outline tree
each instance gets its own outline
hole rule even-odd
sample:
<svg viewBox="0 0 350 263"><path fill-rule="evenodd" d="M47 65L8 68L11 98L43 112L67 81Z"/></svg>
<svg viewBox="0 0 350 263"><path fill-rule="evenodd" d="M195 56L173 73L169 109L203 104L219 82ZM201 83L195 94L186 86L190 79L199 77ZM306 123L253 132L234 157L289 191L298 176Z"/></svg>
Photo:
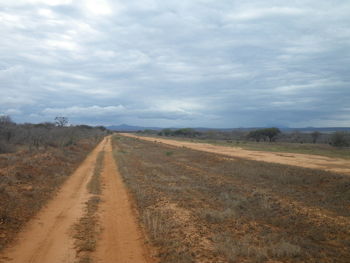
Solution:
<svg viewBox="0 0 350 263"><path fill-rule="evenodd" d="M344 132L336 132L332 134L330 144L336 147L346 147L350 145L350 144L346 137L347 134Z"/></svg>
<svg viewBox="0 0 350 263"><path fill-rule="evenodd" d="M250 138L254 139L256 142L260 142L260 140L264 140L265 138L265 136L260 132L262 131L256 130L254 131L248 132L250 133L246 136L249 138Z"/></svg>
<svg viewBox="0 0 350 263"><path fill-rule="evenodd" d="M0 139L2 139L2 138L8 143L9 143L14 134L14 128L15 124L12 120L10 116L6 115L0 115Z"/></svg>
<svg viewBox="0 0 350 263"><path fill-rule="evenodd" d="M55 117L55 120L56 126L61 127L67 126L68 124L68 119L67 117L57 116L59 117Z"/></svg>
<svg viewBox="0 0 350 263"><path fill-rule="evenodd" d="M181 129L176 130L173 132L174 136L193 137L195 137L201 134L195 130L191 128L183 128Z"/></svg>
<svg viewBox="0 0 350 263"><path fill-rule="evenodd" d="M277 128L273 128L275 127L271 128L264 129L264 134L268 137L270 142L274 140L277 135L281 133L281 131Z"/></svg>
<svg viewBox="0 0 350 263"><path fill-rule="evenodd" d="M275 137L282 132L277 128L273 128L275 127L271 128L268 128L252 131L248 134L248 138L252 138L256 140L258 142L261 140L266 140L264 139L268 138L270 142L274 141Z"/></svg>
<svg viewBox="0 0 350 263"><path fill-rule="evenodd" d="M317 139L321 136L321 133L317 131L315 131L311 133L311 138L312 136L313 143L316 143Z"/></svg>
<svg viewBox="0 0 350 263"><path fill-rule="evenodd" d="M6 126L12 124L13 124L13 122L10 116L8 115L0 115L0 126Z"/></svg>

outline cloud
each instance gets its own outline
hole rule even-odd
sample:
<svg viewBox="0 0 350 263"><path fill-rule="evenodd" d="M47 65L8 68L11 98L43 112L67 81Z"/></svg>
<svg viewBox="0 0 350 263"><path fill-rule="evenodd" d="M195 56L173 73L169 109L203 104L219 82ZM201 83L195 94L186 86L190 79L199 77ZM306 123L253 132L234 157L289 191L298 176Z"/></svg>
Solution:
<svg viewBox="0 0 350 263"><path fill-rule="evenodd" d="M3 115L8 115L12 116L14 115L18 115L22 114L22 111L17 109L13 109L12 108L5 110L3 113Z"/></svg>
<svg viewBox="0 0 350 263"><path fill-rule="evenodd" d="M73 0L20 0L14 1L4 0L0 0L0 3L5 6L20 6L37 5L41 4L51 6L62 5L66 5L71 4Z"/></svg>
<svg viewBox="0 0 350 263"><path fill-rule="evenodd" d="M121 105L115 106L107 106L103 107L94 105L92 106L84 107L74 106L66 108L45 108L41 113L45 115L54 116L69 116L67 117L74 116L80 116L84 117L93 115L94 116L119 114L125 111L125 107Z"/></svg>
<svg viewBox="0 0 350 263"><path fill-rule="evenodd" d="M0 32L2 39L0 46L0 112L12 112L16 121L51 121L55 115L69 115L71 121L79 123L112 124L125 123L152 126L193 126L228 127L270 125L283 125L288 126L322 124L346 124L348 116L346 110L350 97L350 77L348 73L350 42L349 19L350 5L347 1L323 2L314 0L283 3L276 1L251 1L247 2L198 0L177 2L152 0L136 1L48 0L8 1L0 0Z"/></svg>
<svg viewBox="0 0 350 263"><path fill-rule="evenodd" d="M120 12L122 8L123 8L121 4L118 3L118 1L114 1L119 4L114 4L114 10L112 10L112 5L106 0L87 0L83 2L83 7L87 12L89 15L93 15L97 16L102 15L110 15L114 13L112 12Z"/></svg>
<svg viewBox="0 0 350 263"><path fill-rule="evenodd" d="M253 8L246 10L235 12L228 15L228 19L245 21L246 20L251 20L260 19L268 17L279 16L298 16L304 14L305 14L305 10L297 8L289 7L271 7L267 8Z"/></svg>

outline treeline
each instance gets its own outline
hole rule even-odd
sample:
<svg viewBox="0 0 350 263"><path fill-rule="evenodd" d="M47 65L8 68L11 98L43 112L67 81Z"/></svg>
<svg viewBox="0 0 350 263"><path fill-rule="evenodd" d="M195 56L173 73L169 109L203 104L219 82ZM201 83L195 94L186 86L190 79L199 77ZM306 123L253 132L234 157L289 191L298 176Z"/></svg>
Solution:
<svg viewBox="0 0 350 263"><path fill-rule="evenodd" d="M195 130L195 129L188 128L184 128L182 129L178 129L174 130L170 129L164 129L157 134L160 136L170 136L187 137L192 138L200 136L202 133Z"/></svg>
<svg viewBox="0 0 350 263"><path fill-rule="evenodd" d="M36 124L31 124L27 123L23 124L18 124L12 121L12 119L8 116L0 116L0 153L7 153L14 152L20 149L36 150L51 147L65 147L76 144L80 140L86 139L98 141L109 132L107 130L104 126L94 127L86 125L72 125L68 126L68 119L64 117L56 117L54 122L48 122Z"/></svg>
<svg viewBox="0 0 350 263"><path fill-rule="evenodd" d="M291 132L282 132L279 128L271 127L273 128L255 129L250 131L237 129L229 131L209 130L203 131L199 131L195 129L188 128L178 129L164 129L160 131L150 130L138 131L138 133L152 135L165 136L172 137L193 138L205 140L224 140L230 142L237 141L235 142L244 141L267 142L278 142L301 143L316 143L329 144L338 147L350 147L350 133L340 131L332 133L321 133L317 131L309 132L301 132L297 131Z"/></svg>

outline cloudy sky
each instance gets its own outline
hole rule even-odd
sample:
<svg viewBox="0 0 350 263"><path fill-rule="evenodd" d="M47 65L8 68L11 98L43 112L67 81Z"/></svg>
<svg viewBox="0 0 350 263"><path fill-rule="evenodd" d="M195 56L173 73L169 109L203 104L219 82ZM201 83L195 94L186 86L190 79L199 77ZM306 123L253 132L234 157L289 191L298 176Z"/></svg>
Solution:
<svg viewBox="0 0 350 263"><path fill-rule="evenodd" d="M228 0L124 0L0 0L0 113L10 115L16 122L34 122L53 121L55 116L67 116L71 123L82 123L104 125L127 123L133 125L153 126L190 127L200 126L213 127L286 126L291 127L314 126L350 126L350 1L338 0L295 0L291 1L257 0L244 1Z"/></svg>

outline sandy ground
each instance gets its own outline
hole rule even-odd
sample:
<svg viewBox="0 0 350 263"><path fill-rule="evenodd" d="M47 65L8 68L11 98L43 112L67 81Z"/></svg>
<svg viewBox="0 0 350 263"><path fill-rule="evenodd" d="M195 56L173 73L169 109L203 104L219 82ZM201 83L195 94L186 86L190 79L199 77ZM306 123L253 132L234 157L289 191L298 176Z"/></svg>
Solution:
<svg viewBox="0 0 350 263"><path fill-rule="evenodd" d="M102 150L106 151L102 175L104 186L102 196L101 213L100 217L102 230L101 237L98 241L95 258L100 262L113 263L111 262L135 263L148 262L146 252L141 233L138 227L125 189L113 159L110 137L107 137L93 150L75 172L66 181L58 193L34 219L29 222L25 228L19 235L15 243L0 254L0 262L23 263L72 263L77 261L73 236L73 226L84 214L85 203L90 197L86 187L92 175L98 153Z"/></svg>
<svg viewBox="0 0 350 263"><path fill-rule="evenodd" d="M101 237L97 245L97 249L94 258L94 262L109 263L117 262L126 263L137 263L150 262L150 260L147 256L147 250L146 250L141 232L137 225L131 206L128 195L115 163L112 152L112 146L109 138L105 150L105 154L104 167L102 173L102 179L103 187L100 219L103 230Z"/></svg>
<svg viewBox="0 0 350 263"><path fill-rule="evenodd" d="M156 138L139 136L132 134L122 133L121 135L137 138L144 140L162 143L178 147L186 147L192 149L235 157L266 162L284 164L308 168L319 169L350 175L350 161L345 159L325 157L323 156L303 154L291 153L269 152L248 150L236 147L230 147L220 146L203 143L198 143L186 142L169 139Z"/></svg>

